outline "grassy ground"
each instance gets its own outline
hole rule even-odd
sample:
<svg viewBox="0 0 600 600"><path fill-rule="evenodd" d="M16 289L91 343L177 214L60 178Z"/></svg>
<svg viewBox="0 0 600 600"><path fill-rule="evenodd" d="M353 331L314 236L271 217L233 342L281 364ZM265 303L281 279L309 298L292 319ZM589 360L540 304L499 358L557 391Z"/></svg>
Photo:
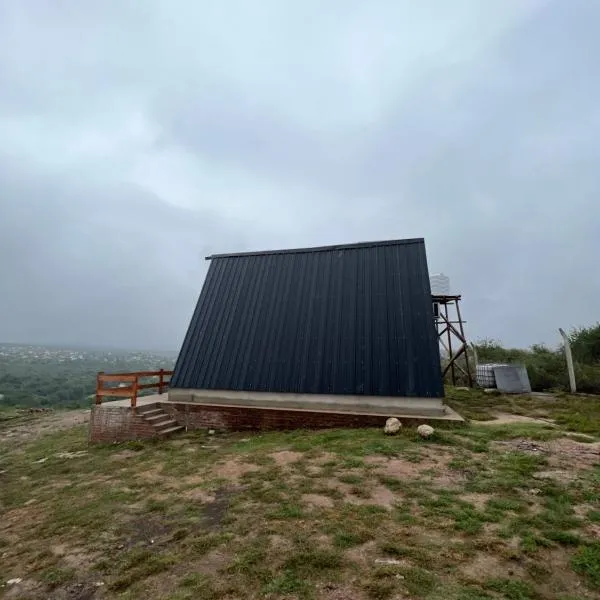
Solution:
<svg viewBox="0 0 600 600"><path fill-rule="evenodd" d="M85 424L32 439L2 436L8 425L0 423L0 581L0 597L41 599L162 598L172 599L271 598L483 600L488 599L528 600L600 598L600 402L598 398L508 398L450 390L449 402L464 415L488 421L461 429L438 431L431 440L420 440L412 429L390 438L375 429L257 434L227 434L210 436L200 431L166 441L87 447ZM490 420L496 412L545 419L496 425ZM6 585L12 578L22 578L21 583Z"/></svg>

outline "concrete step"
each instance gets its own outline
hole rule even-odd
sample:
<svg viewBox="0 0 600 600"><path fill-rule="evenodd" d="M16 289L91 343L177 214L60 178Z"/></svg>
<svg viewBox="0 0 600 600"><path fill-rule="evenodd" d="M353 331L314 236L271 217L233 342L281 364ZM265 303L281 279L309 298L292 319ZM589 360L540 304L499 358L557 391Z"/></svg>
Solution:
<svg viewBox="0 0 600 600"><path fill-rule="evenodd" d="M174 433L185 430L183 426L177 425L161 431L159 433L160 437L165 437Z"/></svg>
<svg viewBox="0 0 600 600"><path fill-rule="evenodd" d="M154 414L158 414L164 412L159 406L157 409L156 405L150 405L146 407L141 407L137 408L137 410L138 414L144 417L146 417Z"/></svg>
<svg viewBox="0 0 600 600"><path fill-rule="evenodd" d="M165 412L161 410L155 411L157 412L152 411L152 414L148 417L146 413L143 416L145 420L154 424L164 419L170 419L171 417Z"/></svg>
<svg viewBox="0 0 600 600"><path fill-rule="evenodd" d="M157 424L153 424L153 425L161 434L165 430L177 425L177 421L176 421L172 419L168 419L166 420L161 422Z"/></svg>

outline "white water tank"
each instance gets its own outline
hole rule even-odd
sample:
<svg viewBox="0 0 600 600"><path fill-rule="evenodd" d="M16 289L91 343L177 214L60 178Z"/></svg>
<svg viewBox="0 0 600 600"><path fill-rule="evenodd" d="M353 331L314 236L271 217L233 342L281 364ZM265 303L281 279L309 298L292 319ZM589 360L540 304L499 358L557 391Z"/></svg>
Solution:
<svg viewBox="0 0 600 600"><path fill-rule="evenodd" d="M450 295L450 286L449 277L448 277L442 273L432 274L430 277L431 295L446 296Z"/></svg>

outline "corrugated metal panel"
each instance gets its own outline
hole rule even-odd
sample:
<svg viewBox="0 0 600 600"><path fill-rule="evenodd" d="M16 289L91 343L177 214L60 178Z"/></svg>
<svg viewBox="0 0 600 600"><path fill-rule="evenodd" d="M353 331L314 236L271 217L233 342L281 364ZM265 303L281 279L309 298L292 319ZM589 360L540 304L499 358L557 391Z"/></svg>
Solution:
<svg viewBox="0 0 600 600"><path fill-rule="evenodd" d="M432 316L431 296L424 241L417 239L263 253L211 256L211 264L176 365L171 387L184 388L303 393L438 397L443 395L438 344Z"/></svg>

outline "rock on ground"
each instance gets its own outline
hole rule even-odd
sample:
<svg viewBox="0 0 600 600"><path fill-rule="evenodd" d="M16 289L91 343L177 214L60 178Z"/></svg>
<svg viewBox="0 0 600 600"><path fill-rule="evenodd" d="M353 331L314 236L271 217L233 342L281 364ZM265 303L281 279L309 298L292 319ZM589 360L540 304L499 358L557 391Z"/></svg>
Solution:
<svg viewBox="0 0 600 600"><path fill-rule="evenodd" d="M434 428L428 425L425 424L421 425L417 428L417 432L421 438L429 438L434 432Z"/></svg>
<svg viewBox="0 0 600 600"><path fill-rule="evenodd" d="M398 433L402 426L401 422L396 418L392 417L387 419L384 429L384 433L388 435L392 435Z"/></svg>

